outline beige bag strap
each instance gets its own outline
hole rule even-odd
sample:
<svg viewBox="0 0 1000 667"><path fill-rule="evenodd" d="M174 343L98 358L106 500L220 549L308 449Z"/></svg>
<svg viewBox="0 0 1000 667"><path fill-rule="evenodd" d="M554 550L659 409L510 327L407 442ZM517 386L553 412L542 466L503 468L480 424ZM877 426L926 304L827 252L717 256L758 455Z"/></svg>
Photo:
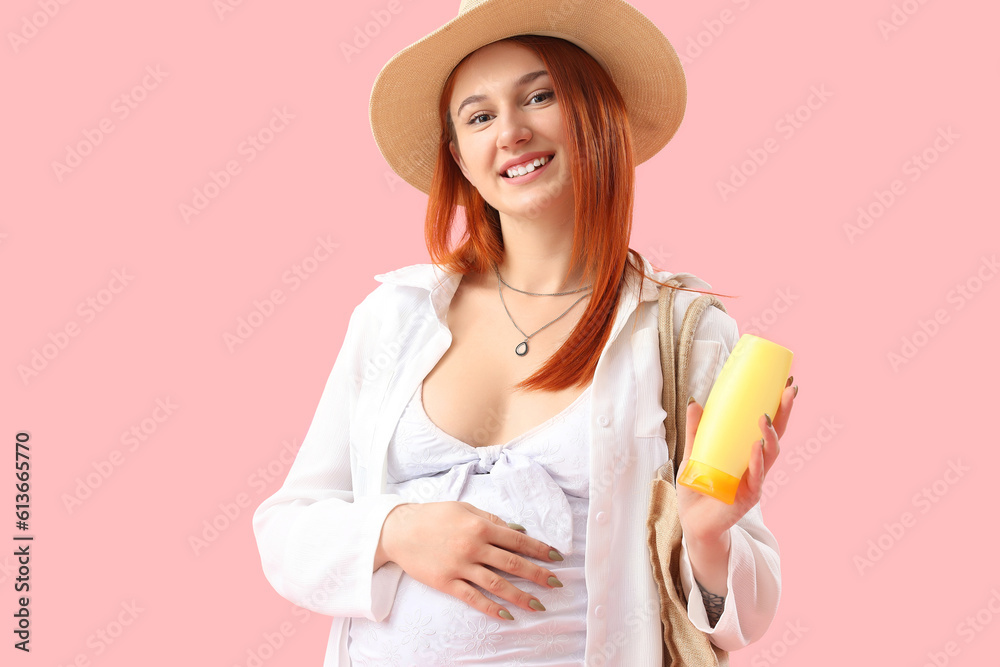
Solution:
<svg viewBox="0 0 1000 667"><path fill-rule="evenodd" d="M668 415L664 422L666 430L666 441L669 455L673 463L673 472L675 478L684 452L684 443L686 436L686 416L688 395L690 358L694 340L694 333L706 309L712 305L727 313L724 305L714 295L704 294L695 299L687 308L680 328L678 340L675 344L673 320L675 296L678 290L661 287L659 293L658 327L661 362L663 369L663 406ZM685 286L681 279L674 278L665 283L675 287ZM674 483L673 477L669 482Z"/></svg>
<svg viewBox="0 0 1000 667"><path fill-rule="evenodd" d="M680 576L680 566L682 529L680 525L675 485L676 474L684 449L690 356L697 324L708 307L715 306L726 312L720 301L712 295L701 295L688 306L675 343L673 324L673 313L676 290L660 286L658 322L660 350L663 369L663 406L667 414L665 421L667 447L671 461L660 466L652 483L647 526L647 542L650 552L654 578L659 592L661 621L664 643L664 664L676 667L729 667L728 653L712 644L705 634L698 630L689 619ZM682 279L673 278L665 283L671 286L684 286Z"/></svg>

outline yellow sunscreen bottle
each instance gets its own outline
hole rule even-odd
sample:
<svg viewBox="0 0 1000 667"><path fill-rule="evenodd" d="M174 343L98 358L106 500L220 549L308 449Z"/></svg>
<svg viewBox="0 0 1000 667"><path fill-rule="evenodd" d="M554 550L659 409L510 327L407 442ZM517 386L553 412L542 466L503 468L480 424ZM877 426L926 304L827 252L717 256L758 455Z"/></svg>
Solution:
<svg viewBox="0 0 1000 667"><path fill-rule="evenodd" d="M711 390L696 432L690 459L677 481L685 486L730 504L734 502L740 481L748 466L752 446L763 436L757 421L765 412L774 419L791 367L792 351L755 335L743 334L724 365Z"/></svg>

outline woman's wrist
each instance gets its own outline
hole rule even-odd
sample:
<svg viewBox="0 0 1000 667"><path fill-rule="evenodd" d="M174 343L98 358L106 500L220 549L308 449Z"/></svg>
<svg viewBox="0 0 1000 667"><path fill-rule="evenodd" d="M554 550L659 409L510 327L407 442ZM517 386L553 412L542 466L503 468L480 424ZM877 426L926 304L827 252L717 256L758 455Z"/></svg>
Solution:
<svg viewBox="0 0 1000 667"><path fill-rule="evenodd" d="M728 530L720 534L702 535L693 532L689 533L685 533L686 540L689 550L693 548L705 552L722 552L728 554L731 542L730 534Z"/></svg>
<svg viewBox="0 0 1000 667"><path fill-rule="evenodd" d="M391 537L395 530L396 521L399 517L398 509L411 503L403 503L393 508L386 516L383 522L375 555L373 566L373 572L376 571L388 562L392 562L391 549Z"/></svg>
<svg viewBox="0 0 1000 667"><path fill-rule="evenodd" d="M700 587L722 597L726 596L728 592L728 566L731 547L731 538L728 530L720 536L686 536L685 540L693 574Z"/></svg>

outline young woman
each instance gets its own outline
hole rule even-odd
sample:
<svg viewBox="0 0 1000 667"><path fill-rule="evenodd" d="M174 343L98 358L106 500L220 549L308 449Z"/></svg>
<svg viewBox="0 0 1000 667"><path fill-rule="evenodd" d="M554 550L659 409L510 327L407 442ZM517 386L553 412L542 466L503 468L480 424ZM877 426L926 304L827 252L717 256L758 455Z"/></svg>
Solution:
<svg viewBox="0 0 1000 667"><path fill-rule="evenodd" d="M381 152L399 176L430 196L425 230L432 261L375 276L382 283L356 308L311 426L284 484L253 515L265 575L280 594L304 608L334 616L325 665L661 665L663 658L658 596L644 534L650 479L666 458L656 317L658 285L670 277L629 248L635 167L666 145L682 118L686 91L678 58L661 32L626 2L464 1L457 18L394 56L375 82L371 103L372 127ZM797 387L787 386L776 416L761 415L761 434L733 506L679 486L679 509L684 536L680 575L692 622L723 650L740 648L764 634L775 612L781 589L777 542L762 520L759 504L764 477L776 458ZM691 443L710 388L739 337L734 319L711 307L695 333L686 441ZM680 316L697 292L681 290L675 302ZM459 207L466 215L458 243L451 234ZM688 273L687 285L711 287Z"/></svg>

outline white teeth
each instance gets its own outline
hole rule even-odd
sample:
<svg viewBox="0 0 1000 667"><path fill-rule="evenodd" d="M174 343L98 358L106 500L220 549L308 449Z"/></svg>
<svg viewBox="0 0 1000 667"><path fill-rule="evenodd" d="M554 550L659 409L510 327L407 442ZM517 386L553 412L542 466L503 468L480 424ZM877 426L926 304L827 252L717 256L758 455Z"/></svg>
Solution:
<svg viewBox="0 0 1000 667"><path fill-rule="evenodd" d="M506 173L509 178L520 176L531 172L536 168L548 163L549 157L542 157L519 166L508 169Z"/></svg>

